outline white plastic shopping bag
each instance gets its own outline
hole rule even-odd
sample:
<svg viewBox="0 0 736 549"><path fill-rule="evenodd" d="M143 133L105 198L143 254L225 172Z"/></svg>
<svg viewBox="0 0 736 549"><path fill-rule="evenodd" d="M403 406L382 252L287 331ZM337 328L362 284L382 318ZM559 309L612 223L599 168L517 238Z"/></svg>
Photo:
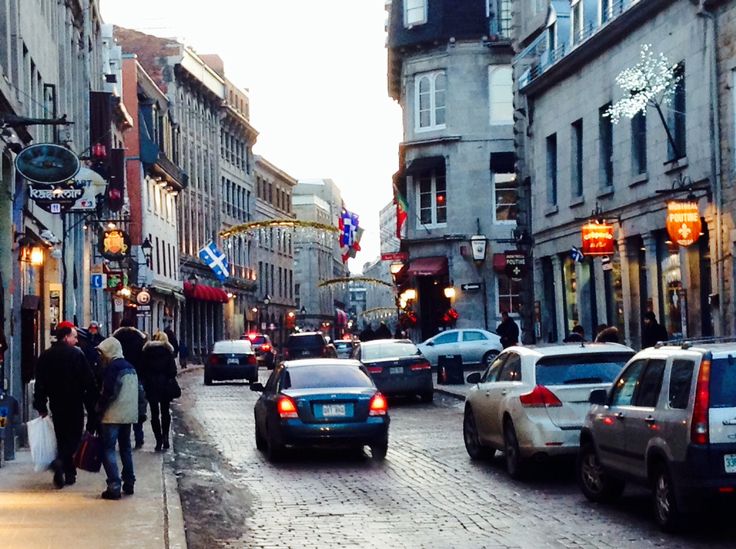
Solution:
<svg viewBox="0 0 736 549"><path fill-rule="evenodd" d="M27 429L32 459L35 471L42 471L47 469L57 456L57 446L53 422L50 416L39 417L32 420L27 423Z"/></svg>

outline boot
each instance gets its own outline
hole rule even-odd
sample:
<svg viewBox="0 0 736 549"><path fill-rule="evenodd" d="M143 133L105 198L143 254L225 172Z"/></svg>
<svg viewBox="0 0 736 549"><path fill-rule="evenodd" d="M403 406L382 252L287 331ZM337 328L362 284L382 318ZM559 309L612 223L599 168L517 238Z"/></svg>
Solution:
<svg viewBox="0 0 736 549"><path fill-rule="evenodd" d="M169 449L170 447L169 440L167 436L163 441L163 450L165 451Z"/></svg>
<svg viewBox="0 0 736 549"><path fill-rule="evenodd" d="M101 497L102 499L111 500L117 500L121 499L121 493L119 489L118 490L110 489L112 488L108 488L103 492L101 493Z"/></svg>

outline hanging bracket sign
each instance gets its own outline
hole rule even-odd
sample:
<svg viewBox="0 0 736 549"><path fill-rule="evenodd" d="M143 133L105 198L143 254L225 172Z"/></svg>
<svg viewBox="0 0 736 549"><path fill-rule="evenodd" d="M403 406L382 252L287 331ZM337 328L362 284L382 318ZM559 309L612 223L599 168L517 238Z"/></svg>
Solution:
<svg viewBox="0 0 736 549"><path fill-rule="evenodd" d="M582 227L582 254L587 255L596 256L613 255L615 250L614 228L612 225L604 223L588 223Z"/></svg>
<svg viewBox="0 0 736 549"><path fill-rule="evenodd" d="M702 229L702 225L697 202L696 201L670 201L667 205L667 211L666 226L668 234L671 240L681 246L689 246L698 240Z"/></svg>

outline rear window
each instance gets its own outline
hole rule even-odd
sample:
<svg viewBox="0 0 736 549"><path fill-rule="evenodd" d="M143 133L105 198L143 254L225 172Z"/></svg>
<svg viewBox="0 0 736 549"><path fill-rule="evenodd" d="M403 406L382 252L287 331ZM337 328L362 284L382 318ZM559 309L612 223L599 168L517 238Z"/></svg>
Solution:
<svg viewBox="0 0 736 549"><path fill-rule="evenodd" d="M259 345L267 342L266 337L264 336L257 336L250 338L249 339L253 345L254 344Z"/></svg>
<svg viewBox="0 0 736 549"><path fill-rule="evenodd" d="M215 342L212 353L248 353L252 352L251 342L247 340L233 340L231 341L223 341Z"/></svg>
<svg viewBox="0 0 736 549"><path fill-rule="evenodd" d="M536 383L543 386L560 385L611 383L621 371L628 360L632 357L634 353L592 353L585 355L580 355L545 357L539 360L536 365Z"/></svg>
<svg viewBox="0 0 736 549"><path fill-rule="evenodd" d="M408 357L421 354L414 344L409 342L383 342L376 345L366 345L361 348L361 358L364 360L376 360L388 358Z"/></svg>
<svg viewBox="0 0 736 549"><path fill-rule="evenodd" d="M373 383L365 373L355 366L318 364L314 366L302 366L286 369L283 389L332 388L349 388L372 387Z"/></svg>
<svg viewBox="0 0 736 549"><path fill-rule="evenodd" d="M322 336L315 334L311 335L291 336L290 337L287 344L290 347L312 347L321 346L324 344Z"/></svg>
<svg viewBox="0 0 736 549"><path fill-rule="evenodd" d="M726 359L717 359L712 362L710 380L710 407L715 408L729 408L736 407L736 358L731 357Z"/></svg>

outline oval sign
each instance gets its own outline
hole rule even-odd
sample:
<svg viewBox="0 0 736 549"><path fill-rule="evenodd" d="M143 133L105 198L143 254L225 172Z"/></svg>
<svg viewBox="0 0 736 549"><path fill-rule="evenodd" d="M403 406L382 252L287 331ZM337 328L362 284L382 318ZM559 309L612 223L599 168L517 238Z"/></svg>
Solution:
<svg viewBox="0 0 736 549"><path fill-rule="evenodd" d="M670 201L667 206L667 213L666 226L668 234L671 240L681 246L689 246L698 240L702 229L702 225L697 202L693 201Z"/></svg>
<svg viewBox="0 0 736 549"><path fill-rule="evenodd" d="M614 229L612 225L604 223L588 223L582 227L582 251L584 255L613 255L615 250Z"/></svg>
<svg viewBox="0 0 736 549"><path fill-rule="evenodd" d="M33 145L22 150L15 158L15 166L17 170L25 179L37 183L51 185L64 182L73 178L80 169L81 164L76 154L72 151L60 145L46 143Z"/></svg>

